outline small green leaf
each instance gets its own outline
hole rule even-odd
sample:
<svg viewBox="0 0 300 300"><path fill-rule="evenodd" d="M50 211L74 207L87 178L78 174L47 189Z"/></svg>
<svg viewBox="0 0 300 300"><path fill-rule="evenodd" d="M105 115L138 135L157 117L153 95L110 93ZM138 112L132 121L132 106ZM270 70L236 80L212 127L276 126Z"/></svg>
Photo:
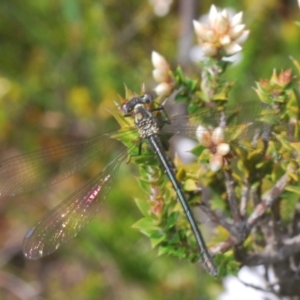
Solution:
<svg viewBox="0 0 300 300"><path fill-rule="evenodd" d="M139 209L145 217L146 216L149 214L150 208L149 202L144 199L134 198L135 202Z"/></svg>
<svg viewBox="0 0 300 300"><path fill-rule="evenodd" d="M220 277L224 277L228 275L232 275L236 276L240 268L240 263L239 263L235 260L234 255L232 251L228 251L227 253L221 254L216 255L214 258L215 261L218 266L218 273Z"/></svg>
<svg viewBox="0 0 300 300"><path fill-rule="evenodd" d="M227 93L226 93L223 91L219 93L214 95L212 99L210 100L217 101L226 101L228 100L228 96Z"/></svg>
<svg viewBox="0 0 300 300"><path fill-rule="evenodd" d="M159 232L159 234L157 231L157 233L150 236L150 240L151 242L152 248L155 248L157 246L163 241L167 238L167 235L164 234Z"/></svg>
<svg viewBox="0 0 300 300"><path fill-rule="evenodd" d="M198 81L196 80L189 80L188 84L188 88L190 92L193 92L195 89L198 83Z"/></svg>
<svg viewBox="0 0 300 300"><path fill-rule="evenodd" d="M177 103L182 102L186 102L187 100L187 96L183 94L177 94L175 98L175 102Z"/></svg>
<svg viewBox="0 0 300 300"><path fill-rule="evenodd" d="M180 66L178 66L175 71L174 74L175 76L181 79L185 77L184 76L182 70Z"/></svg>
<svg viewBox="0 0 300 300"><path fill-rule="evenodd" d="M198 145L191 150L190 153L191 153L197 157L199 157L206 148L207 150L207 148L200 144Z"/></svg>
<svg viewBox="0 0 300 300"><path fill-rule="evenodd" d="M186 170L182 167L180 167L177 172L176 175L177 180L179 181L183 181L186 177Z"/></svg>
<svg viewBox="0 0 300 300"><path fill-rule="evenodd" d="M184 183L184 190L189 192L190 191L194 191L199 189L199 188L195 180L191 179L187 179Z"/></svg>
<svg viewBox="0 0 300 300"><path fill-rule="evenodd" d="M300 188L299 186L287 185L285 189L287 191L291 191L289 192L295 193L299 195L300 195Z"/></svg>
<svg viewBox="0 0 300 300"><path fill-rule="evenodd" d="M149 237L153 234L159 230L160 230L159 227L155 226L153 223L153 219L149 217L146 217L139 220L139 221L132 225L132 227L139 230L143 233Z"/></svg>
<svg viewBox="0 0 300 300"><path fill-rule="evenodd" d="M226 205L225 201L221 198L220 199L220 195L217 194L216 193L212 199L211 208L214 210L218 210L225 211L226 209Z"/></svg>
<svg viewBox="0 0 300 300"><path fill-rule="evenodd" d="M200 112L204 111L203 110L203 100L200 104L200 102L193 102L188 104L187 110L189 115L190 115Z"/></svg>
<svg viewBox="0 0 300 300"><path fill-rule="evenodd" d="M164 230L169 230L169 229L174 227L176 225L179 214L179 212L172 212L167 218L167 222L165 227Z"/></svg>
<svg viewBox="0 0 300 300"><path fill-rule="evenodd" d="M160 246L158 249L158 256L165 255L165 254L169 254L169 248L167 247Z"/></svg>

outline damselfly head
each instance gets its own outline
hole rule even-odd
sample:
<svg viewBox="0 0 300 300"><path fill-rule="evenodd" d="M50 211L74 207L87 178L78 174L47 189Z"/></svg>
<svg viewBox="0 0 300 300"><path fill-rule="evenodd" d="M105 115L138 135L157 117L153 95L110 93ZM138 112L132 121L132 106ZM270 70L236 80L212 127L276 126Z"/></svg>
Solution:
<svg viewBox="0 0 300 300"><path fill-rule="evenodd" d="M144 94L140 96L140 97L142 101L141 102L145 104L149 104L153 102L153 98L151 94L147 93Z"/></svg>
<svg viewBox="0 0 300 300"><path fill-rule="evenodd" d="M128 115L132 114L136 105L141 104L149 104L153 103L153 98L150 93L146 93L142 95L137 97L134 97L129 100L121 105L120 108L124 115Z"/></svg>

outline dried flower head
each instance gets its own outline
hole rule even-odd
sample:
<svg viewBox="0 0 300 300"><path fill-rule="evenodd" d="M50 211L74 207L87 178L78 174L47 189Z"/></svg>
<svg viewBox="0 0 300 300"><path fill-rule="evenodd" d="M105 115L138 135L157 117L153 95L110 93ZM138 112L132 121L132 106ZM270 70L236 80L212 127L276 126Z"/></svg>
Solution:
<svg viewBox="0 0 300 300"><path fill-rule="evenodd" d="M231 18L226 10L218 11L215 5L212 5L209 13L208 20L208 24L204 24L198 21L194 20L193 23L195 32L199 43L202 47L205 56L210 57L216 56L223 52L228 56L230 56L242 50L241 44L247 39L249 34L249 30L245 30L245 26L242 22L242 12L236 14Z"/></svg>

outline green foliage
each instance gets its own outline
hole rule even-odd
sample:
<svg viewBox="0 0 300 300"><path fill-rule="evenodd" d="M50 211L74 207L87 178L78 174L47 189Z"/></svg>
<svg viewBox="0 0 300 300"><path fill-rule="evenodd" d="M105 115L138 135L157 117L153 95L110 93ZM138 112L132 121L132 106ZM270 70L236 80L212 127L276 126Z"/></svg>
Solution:
<svg viewBox="0 0 300 300"><path fill-rule="evenodd" d="M268 207L247 236L239 245L244 255L258 254L271 244L266 238L266 231L273 233L274 229L265 225L273 222L276 215L282 222L282 241L290 235L291 223L296 220L299 197L299 158L294 154L299 152L299 83L293 72L293 80L285 87L278 81L280 72L271 75L273 69L295 69L298 77L300 73L299 54L299 11L296 1L279 4L275 1L220 1L219 7L235 6L236 11L244 10L245 22L251 33L238 62L233 64L213 59L198 63L192 69L190 65L176 66L180 51L177 47L181 25L189 25L178 14L180 5L175 2L169 14L162 18L155 16L149 3L135 0L123 2L113 0L95 1L82 0L74 1L27 1L15 0L0 2L0 125L1 155L3 159L32 150L88 137L115 129L114 117L123 129L114 135L130 148L128 162L138 163L138 175L128 163L123 166L108 201L102 205L100 212L79 237L48 258L39 262L24 261L20 255L21 241L25 231L61 200L101 169L115 152L99 158L98 162L83 174L74 176L75 184L63 182L60 187L14 199L1 199L1 273L4 277L0 298L11 298L10 289L17 286L14 278L21 279L25 291L29 287L40 292L39 296L49 299L194 299L199 298L216 299L222 291L219 285L186 260L197 261L198 257L194 239L172 188L147 145L142 144L142 156L133 156L138 147L136 130L127 130L134 125L131 118L123 118L113 103L119 93L123 93L124 82L134 90L138 90L144 81L150 90L154 84L150 77L150 54L153 49L165 54L176 67L170 71L176 101L186 105L192 129L200 122L207 127L218 127L220 113L228 114L226 138L232 152L223 158L223 168L214 173L210 167L212 150L200 144L191 150L197 161L187 166L175 159L177 175L192 207L197 212L199 206L207 205L207 193L211 212L215 213L213 234L209 234L211 229L204 229L206 240L218 266L220 277L236 273L240 265L235 256L236 244L217 250L235 234L229 230L237 221L232 218L225 182L225 171L229 172L234 181L234 190L240 205L242 197L248 192L248 200L241 219L247 220L283 175L288 174L288 182L276 200L279 207ZM272 126L273 132L266 150L262 138L252 139L260 125L250 127L249 123L253 117ZM195 8L196 18L208 11L211 1L203 1L200 11ZM149 251L149 241L130 228L132 224L149 238L154 251ZM271 107L252 113L251 107L258 107L261 101ZM227 229L218 223L218 218L228 223ZM246 112L241 118L240 107ZM163 254L179 257L180 261Z"/></svg>
<svg viewBox="0 0 300 300"><path fill-rule="evenodd" d="M167 83L174 93L175 102L187 104L190 124L182 129L180 133L195 137L198 126L202 126L198 138L199 144L189 151L198 158L197 167L180 165L179 161L175 162L178 168L177 178L182 184L182 190L192 194L187 198L191 207L204 207L214 215L219 211L222 215L214 218L215 223L218 218L222 219L218 225L235 232L236 236L229 238L228 233L220 236L224 238L211 246L218 248L218 243L232 242L229 249L233 249L236 245L245 243L246 256L256 249L255 240L246 243L253 225L246 225L251 215L258 222L261 215L256 213L261 202L266 206L265 213L269 213L267 209L279 202L281 210L280 214L285 223L292 220L292 209L298 201L293 194L299 194L298 181L298 170L299 157L297 149L299 136L299 99L295 91L298 83L294 78L290 69L278 73L274 70L271 77L257 82L256 92L260 101L230 105L230 95L235 83L226 79L225 75L230 69L230 64L217 57L205 59L199 64L198 77L192 79L185 75L181 68L177 67L174 72L168 70ZM161 172L157 161L151 158L151 153L145 148L145 152L141 158L133 160L138 164L141 171L139 181L148 198L147 205L141 200L136 201L144 217L133 226L149 237L152 247L158 247L158 254L171 255L181 258L186 258L193 262L200 260L193 237L182 210L176 202L176 195L167 181L161 179L166 176ZM236 262L233 250L217 253L216 258L220 276L237 273L241 262ZM280 184L283 176L288 177L278 193L270 191ZM208 191L211 199L203 199L204 195L199 190L199 186ZM221 147L225 148L225 144L229 151L222 152ZM196 202L192 193L199 194ZM167 67L165 62L160 63ZM157 101L162 101L160 96ZM298 63L294 61L296 68ZM255 200L254 196L261 200Z"/></svg>
<svg viewBox="0 0 300 300"><path fill-rule="evenodd" d="M217 262L219 272L219 276L223 277L225 276L232 275L236 276L238 271L240 267L240 265L235 259L233 251L229 251L225 253L227 254L221 255L216 255L215 258L216 264Z"/></svg>

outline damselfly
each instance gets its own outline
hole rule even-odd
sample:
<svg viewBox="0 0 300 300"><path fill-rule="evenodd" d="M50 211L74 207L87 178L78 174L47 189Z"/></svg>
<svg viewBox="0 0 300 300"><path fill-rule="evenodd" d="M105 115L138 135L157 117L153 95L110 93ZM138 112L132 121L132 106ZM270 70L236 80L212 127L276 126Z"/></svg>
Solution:
<svg viewBox="0 0 300 300"><path fill-rule="evenodd" d="M137 130L140 138L128 148L120 152L115 159L110 162L93 178L77 191L71 195L39 221L25 236L23 244L23 252L28 259L38 259L53 252L77 234L93 217L99 208L99 204L106 198L117 175L120 164L130 155L134 155L137 148L141 151L141 143L143 139L147 141L155 154L177 193L177 197L184 211L196 239L202 264L211 275L217 275L217 269L206 247L204 240L187 202L184 194L174 173L173 166L165 152L159 134L172 134L180 132L189 136L194 136L200 119L208 123L224 123L223 111L217 116L214 111L208 110L208 112L193 116L193 121L189 123L190 117L176 117L170 120L161 105L152 107L153 101L150 95L146 94L134 97L121 106L124 116L133 116L135 127L127 131ZM11 158L0 163L0 197L12 196L46 187L62 180L81 170L95 160L114 143L113 135L105 134L83 141L70 143L29 153L21 156ZM257 129L262 128L260 119L256 122L249 122L240 132L240 136L253 137L257 134ZM252 106L251 114L246 114L250 120L256 118L260 108ZM58 170L52 168L53 160L60 160L60 156L64 158ZM270 132L270 126L264 126L263 133ZM53 178L47 182L42 181L45 176ZM231 127L231 133L237 131L235 127ZM51 177L52 171L55 176Z"/></svg>

